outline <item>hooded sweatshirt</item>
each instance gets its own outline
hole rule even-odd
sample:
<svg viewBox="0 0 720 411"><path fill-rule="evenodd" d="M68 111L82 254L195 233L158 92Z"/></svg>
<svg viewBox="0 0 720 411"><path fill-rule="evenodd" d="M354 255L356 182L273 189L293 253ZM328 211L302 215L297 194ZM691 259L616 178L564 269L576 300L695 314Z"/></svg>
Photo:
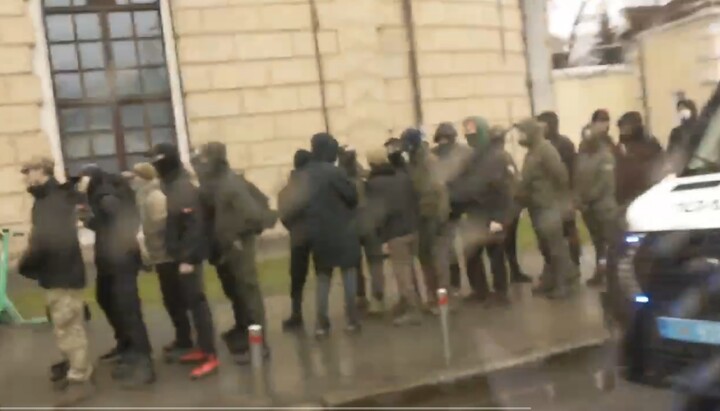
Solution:
<svg viewBox="0 0 720 411"><path fill-rule="evenodd" d="M153 265L172 261L167 254L165 242L167 215L167 199L160 186L160 181L154 176L141 177L136 173L134 189L142 228L141 248L143 252L143 258L146 264Z"/></svg>
<svg viewBox="0 0 720 411"><path fill-rule="evenodd" d="M280 191L278 195L278 209L281 221L290 234L292 245L301 245L306 243L307 239L307 230L303 207L307 202L307 198L309 187L309 183L305 169L312 159L312 153L306 150L302 149L296 151L293 162L294 168L291 172L286 184Z"/></svg>
<svg viewBox="0 0 720 411"><path fill-rule="evenodd" d="M619 126L628 125L631 130L628 134L620 134L620 154L617 159L616 186L617 201L620 206L626 206L636 198L642 194L662 177L663 153L662 148L655 138L646 134L640 113L636 112L627 112L618 121Z"/></svg>
<svg viewBox="0 0 720 411"><path fill-rule="evenodd" d="M543 135L543 129L537 120L529 118L522 121L515 126L523 135L520 141L528 150L523 163L521 178L518 189L517 198L522 207L543 209L552 208L563 211L568 207L569 187L569 180L567 169L555 147Z"/></svg>
<svg viewBox="0 0 720 411"><path fill-rule="evenodd" d="M181 161L177 147L167 143L155 145L150 153L152 163L160 177L162 189L166 196L167 202L167 220L165 240L168 254L176 262L194 265L202 263L208 256L207 238L205 228L205 219L198 188L192 183L190 177Z"/></svg>
<svg viewBox="0 0 720 411"><path fill-rule="evenodd" d="M435 219L441 222L447 221L450 213L450 206L446 181L440 177L438 159L423 143L421 130L410 128L403 132L401 138L403 146L410 156L407 166L408 171L419 202L420 216L429 219Z"/></svg>
<svg viewBox="0 0 720 411"><path fill-rule="evenodd" d="M559 116L554 112L549 111L541 113L538 117L538 120L548 125L547 128L545 137L549 140L559 153L567 172L570 177L569 183L571 188L573 183L572 178L574 172L574 168L576 152L575 146L569 138L559 133Z"/></svg>
<svg viewBox="0 0 720 411"><path fill-rule="evenodd" d="M449 186L451 203L455 210L459 209L465 212L470 216L481 220L486 224L492 221L504 224L513 219L513 211L511 193L512 184L510 172L504 151L490 145L490 128L486 120L480 117L470 117L465 122L471 121L475 124L476 132L465 136L473 151L459 177Z"/></svg>

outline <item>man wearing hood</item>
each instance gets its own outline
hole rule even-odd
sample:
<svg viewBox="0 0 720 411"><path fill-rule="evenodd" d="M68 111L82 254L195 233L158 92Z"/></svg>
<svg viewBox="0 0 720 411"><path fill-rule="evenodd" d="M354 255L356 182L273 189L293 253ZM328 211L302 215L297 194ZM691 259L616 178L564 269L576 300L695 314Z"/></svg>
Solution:
<svg viewBox="0 0 720 411"><path fill-rule="evenodd" d="M521 179L516 197L521 206L528 209L533 226L540 242L545 245L548 258L546 262L549 267L543 270L546 274L541 283L534 291L546 295L551 298L564 298L568 293L568 277L577 271L571 259L569 249L564 239L563 222L567 207L566 198L569 188L569 176L558 152L549 141L545 139L542 125L534 119L528 118L515 125L512 132L518 132L518 142L528 149L523 165Z"/></svg>
<svg viewBox="0 0 720 411"><path fill-rule="evenodd" d="M538 117L538 121L544 126L546 140L549 140L558 152L569 176L569 187L571 191L573 187L573 179L576 156L575 146L569 138L559 133L559 119L556 113L551 111L541 113ZM567 212L564 218L563 229L564 235L570 248L572 258L577 268L576 273L579 274L580 258L581 251L579 235L576 222L576 216L573 210L571 210L571 194L569 191L563 195L567 201Z"/></svg>
<svg viewBox="0 0 720 411"><path fill-rule="evenodd" d="M365 278L361 262L357 268L357 296L359 306L363 309L368 308L369 314L381 315L385 310L384 287L384 270L382 244L372 228L372 224L369 220L366 209L365 178L367 173L357 159L357 151L353 148L345 145L340 147L338 154L338 164L347 174L356 186L358 195L357 222L361 244L369 270L372 294L372 298L368 301Z"/></svg>
<svg viewBox="0 0 720 411"><path fill-rule="evenodd" d="M131 185L134 190L142 228L139 238L144 264L149 267L153 267L157 273L164 306L170 318L175 330L175 339L163 347L166 360L174 362L193 348L192 332L189 317L180 292L179 278L176 272L176 265L168 254L165 242L167 215L167 200L165 194L162 192L156 169L149 163L137 163L130 174L131 180Z"/></svg>
<svg viewBox="0 0 720 411"><path fill-rule="evenodd" d="M300 149L294 155L294 168L291 172L287 183L278 194L278 208L281 221L290 234L290 243L291 311L290 317L283 322L283 328L287 330L300 329L304 324L302 312L303 291L309 269L310 255L310 246L307 232L308 228L301 205L306 203L309 186L305 169L312 159L312 155L308 150Z"/></svg>
<svg viewBox="0 0 720 411"><path fill-rule="evenodd" d="M360 325L356 302L357 268L361 258L361 250L355 211L358 204L358 195L356 186L344 170L334 165L337 160L338 144L334 137L327 133L316 133L311 140L311 149L313 160L306 166L306 170L309 186L307 201L301 209L307 221L308 235L317 275L316 301L317 305L317 320L315 334L319 339L328 335L330 328L330 322L328 314L328 305L332 271L335 267L341 269L344 287L345 311L347 319L346 332L359 332Z"/></svg>
<svg viewBox="0 0 720 411"><path fill-rule="evenodd" d="M406 162L402 146L402 141L398 138L390 138L385 142L384 146L386 150L389 162L393 165L396 169L405 171L406 166Z"/></svg>
<svg viewBox="0 0 720 411"><path fill-rule="evenodd" d="M184 305L190 311L196 331L198 348L180 357L180 362L198 364L190 373L191 379L199 379L217 372L219 365L215 349L214 330L212 315L204 290L203 275L203 261L207 258L208 254L204 215L198 189L193 183L181 160L177 147L171 144L161 143L152 148L149 155L161 181L161 187L166 196L167 208L165 243L168 255L175 261L173 275L177 275Z"/></svg>
<svg viewBox="0 0 720 411"><path fill-rule="evenodd" d="M113 372L113 378L122 381L124 387L131 388L155 382L155 373L151 358L151 348L146 327L143 318L137 282L137 277L142 263L139 245L137 239L140 223L133 192L128 183L121 176L106 173L94 164L84 168L80 175L81 190L86 192L92 216L84 225L95 232L94 254L97 271L96 293L98 303L102 308L115 332L117 347L100 358L108 361L119 355L120 360Z"/></svg>
<svg viewBox="0 0 720 411"><path fill-rule="evenodd" d="M504 244L504 251L510 271L510 280L514 283L529 283L533 281L527 274L523 273L518 260L517 245L517 234L519 226L520 216L522 210L518 209L518 205L513 201L513 205L511 215L512 219L506 222L504 232L505 237ZM514 159L510 153L505 150L505 138L507 130L500 126L493 126L489 132L490 145L492 150L495 150L504 156L508 173L508 184L511 194L511 199L514 199L519 182L520 176L519 170Z"/></svg>
<svg viewBox="0 0 720 411"><path fill-rule="evenodd" d="M583 134L582 149L578 156L575 173L574 202L576 207L581 213L588 229L595 249L596 259L595 275L587 282L589 286L603 285L605 278L608 248L615 237L617 216L617 205L615 197L615 159L609 148L603 139L606 134L601 126L594 122Z"/></svg>
<svg viewBox="0 0 720 411"><path fill-rule="evenodd" d="M437 145L431 150L438 160L437 165L438 179L445 182L448 186L454 183L460 175L472 156L473 150L469 147L458 143L457 138L458 134L453 124L449 122L443 122L437 127L434 137L434 141ZM450 249L447 252L450 258L450 279L451 285L454 289L454 294L458 295L461 285L460 272L460 268L454 248L454 240L457 235L457 230L462 211L458 209L451 207L449 218L446 226L447 234L452 241L448 241ZM471 285L473 283L472 278L469 277ZM472 291L476 291L474 286Z"/></svg>
<svg viewBox="0 0 720 411"><path fill-rule="evenodd" d="M476 295L492 304L504 305L508 303L508 282L503 245L504 229L514 214L511 195L511 176L504 150L491 146L489 136L490 127L485 119L476 116L465 119L463 123L466 138L469 145L474 151L471 158L466 163L458 178L449 185L450 199L453 209L459 210L467 215L463 229L463 238L469 281ZM490 293L482 256L485 249L488 253L493 274L495 293Z"/></svg>
<svg viewBox="0 0 720 411"><path fill-rule="evenodd" d="M30 232L28 246L20 260L18 270L21 275L35 281L45 290L47 303L57 346L64 360L51 366L51 380L57 389L64 391L57 407L75 406L95 393L92 379L93 369L88 350L88 342L84 320L84 289L86 285L85 268L77 235L75 205L75 194L69 184L62 185L54 178L54 162L48 158L33 158L21 168L28 190L33 198Z"/></svg>
<svg viewBox="0 0 720 411"><path fill-rule="evenodd" d="M641 114L637 112L627 112L617 121L620 132L619 146L620 154L617 160L616 185L616 195L618 203L621 209L625 209L628 205L658 181L662 177L663 157L663 150L656 138L646 133Z"/></svg>
<svg viewBox="0 0 720 411"><path fill-rule="evenodd" d="M236 289L228 293L231 301L239 310L234 336L232 332L225 338L232 353L236 355L236 362L243 364L250 364L250 349L248 341L247 327L251 325L261 325L264 331L266 317L263 297L259 285L256 261L256 238L263 228L263 213L259 204L252 196L249 185L245 179L230 169L225 143L211 142L200 147L198 162L198 175L201 184L200 188L204 205L212 210L211 231L213 235L212 242L217 248L214 253L217 260L216 267L220 275L226 278ZM264 337L264 356L269 357L269 348Z"/></svg>
<svg viewBox="0 0 720 411"><path fill-rule="evenodd" d="M440 313L437 304L437 292L438 288L450 289L450 275L449 271L450 261L450 236L446 234L446 227L450 212L450 206L446 182L439 178L437 159L430 151L424 141L422 130L410 128L404 131L401 136L404 151L408 153L409 157L406 168L411 179L419 202L419 258L425 279L426 291L428 298L428 306L433 313Z"/></svg>
<svg viewBox="0 0 720 411"><path fill-rule="evenodd" d="M677 102L677 113L680 124L672 130L668 140L667 154L669 162L668 167L671 171L678 173L685 167L691 154L696 147L692 140L692 136L696 126L698 115L697 108L693 100L684 99Z"/></svg>

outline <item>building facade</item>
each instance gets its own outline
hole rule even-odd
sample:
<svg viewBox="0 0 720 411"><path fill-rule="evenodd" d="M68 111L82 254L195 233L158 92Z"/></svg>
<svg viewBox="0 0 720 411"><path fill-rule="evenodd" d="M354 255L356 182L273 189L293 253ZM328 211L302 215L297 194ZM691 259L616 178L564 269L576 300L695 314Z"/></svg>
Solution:
<svg viewBox="0 0 720 411"><path fill-rule="evenodd" d="M143 159L142 154L155 142L176 142L187 160L189 148L213 140L226 142L232 167L241 169L269 195L275 195L287 176L295 148L307 147L311 134L327 129L342 142L356 147L360 153L408 127L420 123L430 131L440 121L459 121L467 115L483 115L493 123L506 125L530 113L521 14L518 0L187 0L1 0L0 5L0 226L13 227L27 224L30 199L22 187L18 164L35 154L49 154L56 160L58 176L73 174L85 163L96 163L111 171L120 171ZM409 26L416 41L409 41Z"/></svg>

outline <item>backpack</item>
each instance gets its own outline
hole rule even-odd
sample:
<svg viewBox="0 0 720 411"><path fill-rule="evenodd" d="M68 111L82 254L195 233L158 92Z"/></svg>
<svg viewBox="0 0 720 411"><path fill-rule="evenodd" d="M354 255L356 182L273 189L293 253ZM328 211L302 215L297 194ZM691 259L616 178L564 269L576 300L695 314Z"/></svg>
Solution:
<svg viewBox="0 0 720 411"><path fill-rule="evenodd" d="M268 229L272 228L276 225L279 216L278 212L270 207L270 199L253 183L245 178L245 176L241 174L241 178L245 183L249 193L252 198L256 203L261 212L261 222L260 226L256 228L256 232L259 234Z"/></svg>

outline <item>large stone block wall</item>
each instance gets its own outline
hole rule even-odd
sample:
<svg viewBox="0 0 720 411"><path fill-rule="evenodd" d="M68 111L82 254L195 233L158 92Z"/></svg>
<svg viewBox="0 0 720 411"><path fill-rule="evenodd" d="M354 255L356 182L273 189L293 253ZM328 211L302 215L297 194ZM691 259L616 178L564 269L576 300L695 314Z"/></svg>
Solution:
<svg viewBox="0 0 720 411"><path fill-rule="evenodd" d="M20 164L34 155L50 154L50 142L41 129L41 115L42 97L40 77L35 73L33 61L35 48L36 34L29 10L29 2L22 0L1 0L0 5L0 227L8 227L12 229L22 227L28 222L31 199L25 191L20 172Z"/></svg>

